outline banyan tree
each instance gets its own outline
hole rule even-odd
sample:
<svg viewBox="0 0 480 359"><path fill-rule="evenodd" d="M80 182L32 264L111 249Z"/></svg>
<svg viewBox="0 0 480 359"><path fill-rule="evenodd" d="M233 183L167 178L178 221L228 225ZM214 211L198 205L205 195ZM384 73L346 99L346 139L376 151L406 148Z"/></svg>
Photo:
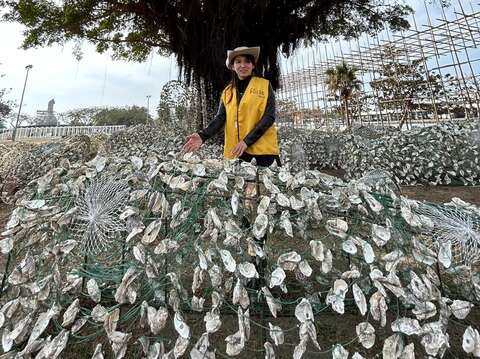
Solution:
<svg viewBox="0 0 480 359"><path fill-rule="evenodd" d="M26 26L23 48L29 48L63 43L73 40L86 40L96 45L98 52L112 51L113 57L136 61L144 61L152 51L164 55L175 54L182 79L204 94L207 109L215 109L219 93L228 80L228 72L224 64L226 50L239 46L261 46L262 50L257 68L258 73L271 80L274 88L278 87L279 71L278 54L290 55L303 41L307 43L330 36L351 38L361 34L378 32L386 26L393 30L408 28L406 16L413 10L398 0L324 0L320 1L302 0L130 0L63 0L59 1L33 0L17 0L13 1L0 1L4 20L17 21ZM208 119L202 118L196 125L201 127Z"/></svg>

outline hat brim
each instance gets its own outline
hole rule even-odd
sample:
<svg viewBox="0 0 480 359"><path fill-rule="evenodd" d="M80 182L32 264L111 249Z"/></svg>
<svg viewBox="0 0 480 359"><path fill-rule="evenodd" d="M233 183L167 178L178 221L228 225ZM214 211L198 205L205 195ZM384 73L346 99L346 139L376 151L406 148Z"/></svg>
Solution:
<svg viewBox="0 0 480 359"><path fill-rule="evenodd" d="M236 49L232 50L228 50L227 53L226 65L228 69L232 69L231 65L230 65L232 61L236 56L243 55L250 55L254 57L255 63L258 61L260 51L260 47L247 47L249 48Z"/></svg>

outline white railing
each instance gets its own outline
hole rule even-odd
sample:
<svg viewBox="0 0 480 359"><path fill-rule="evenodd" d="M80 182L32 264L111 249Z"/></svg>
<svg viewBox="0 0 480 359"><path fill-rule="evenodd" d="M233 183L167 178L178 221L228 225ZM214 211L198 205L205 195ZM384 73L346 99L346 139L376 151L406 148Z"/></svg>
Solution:
<svg viewBox="0 0 480 359"><path fill-rule="evenodd" d="M119 125L115 126L66 126L44 127L31 127L19 128L17 129L16 140L34 139L43 138L53 138L77 135L90 135L95 133L112 134L127 127L123 125ZM0 141L5 140L11 140L13 135L13 129L9 129L7 130L0 130Z"/></svg>

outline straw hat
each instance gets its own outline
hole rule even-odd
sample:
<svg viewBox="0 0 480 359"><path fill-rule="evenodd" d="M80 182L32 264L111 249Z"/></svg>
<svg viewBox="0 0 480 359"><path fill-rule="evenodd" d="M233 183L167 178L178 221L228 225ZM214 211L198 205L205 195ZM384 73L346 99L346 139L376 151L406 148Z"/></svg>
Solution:
<svg viewBox="0 0 480 359"><path fill-rule="evenodd" d="M231 69L230 63L236 56L241 55L252 55L254 58L256 63L258 59L260 51L260 47L249 47L241 46L243 47L238 47L232 50L227 50L227 54L226 65L228 69Z"/></svg>

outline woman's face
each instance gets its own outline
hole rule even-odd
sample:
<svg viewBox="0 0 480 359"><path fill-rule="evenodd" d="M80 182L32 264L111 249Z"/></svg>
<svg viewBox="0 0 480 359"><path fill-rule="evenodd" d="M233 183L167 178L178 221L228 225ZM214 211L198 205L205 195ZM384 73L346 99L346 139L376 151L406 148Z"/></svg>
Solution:
<svg viewBox="0 0 480 359"><path fill-rule="evenodd" d="M233 63L233 70L237 75L240 80L242 80L252 75L252 72L254 68L254 64L245 56L243 55L239 55L234 58Z"/></svg>

